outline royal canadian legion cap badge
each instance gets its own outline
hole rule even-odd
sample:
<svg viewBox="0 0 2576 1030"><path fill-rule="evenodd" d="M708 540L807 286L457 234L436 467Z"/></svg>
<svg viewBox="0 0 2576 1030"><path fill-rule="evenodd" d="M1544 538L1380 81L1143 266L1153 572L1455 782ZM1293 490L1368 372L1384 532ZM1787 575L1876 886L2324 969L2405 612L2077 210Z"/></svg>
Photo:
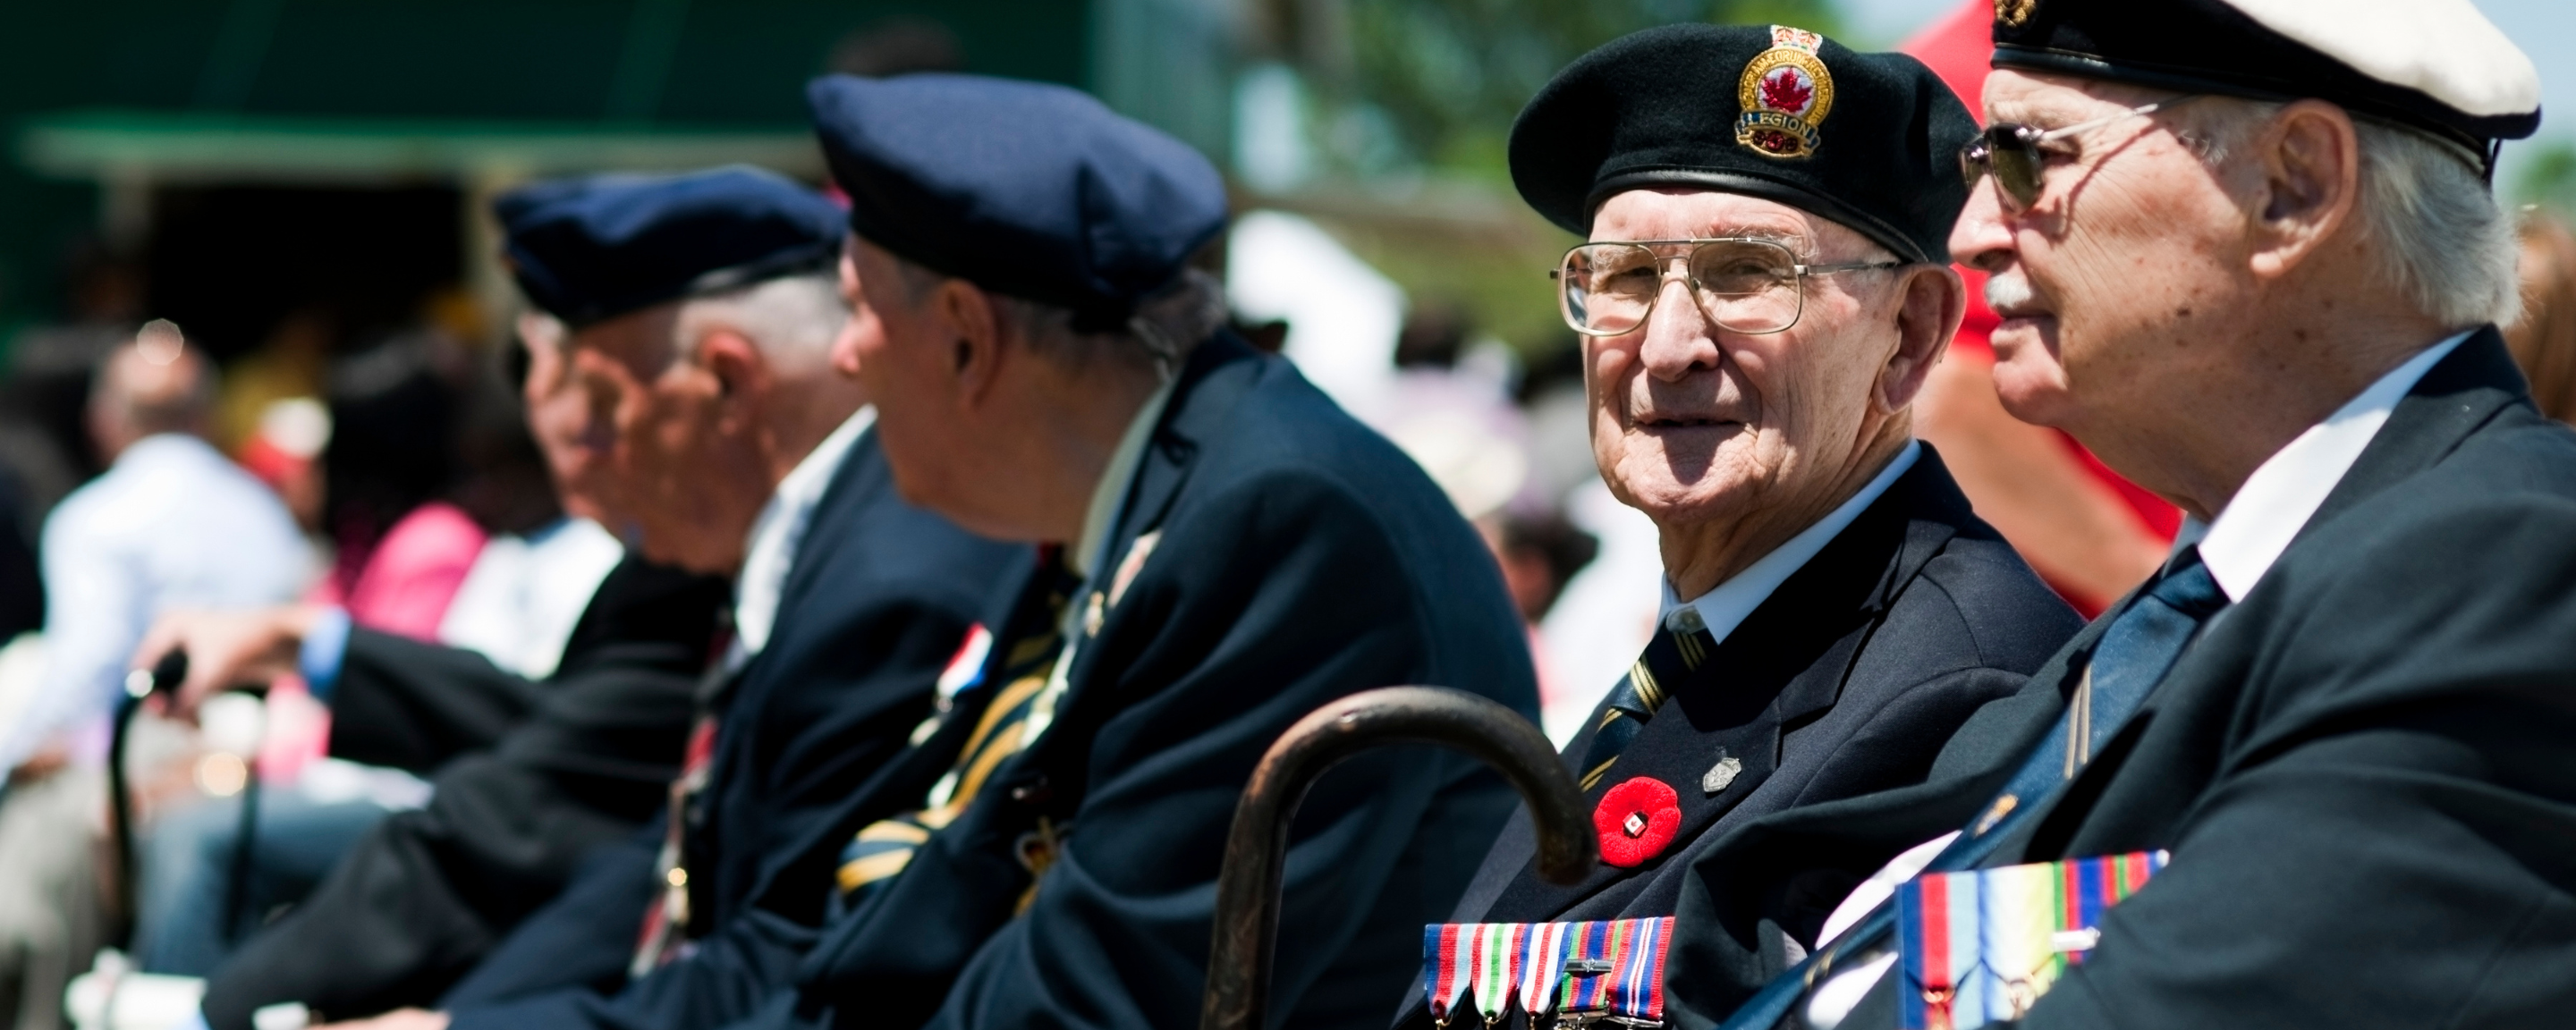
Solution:
<svg viewBox="0 0 2576 1030"><path fill-rule="evenodd" d="M1813 155L1820 143L1819 127L1829 113L1835 93L1830 72L1816 52L1823 38L1814 32L1783 26L1772 26L1773 47L1755 56L1744 69L1739 82L1739 104L1744 112L1736 126L1736 142L1763 156L1776 159L1802 159Z"/></svg>

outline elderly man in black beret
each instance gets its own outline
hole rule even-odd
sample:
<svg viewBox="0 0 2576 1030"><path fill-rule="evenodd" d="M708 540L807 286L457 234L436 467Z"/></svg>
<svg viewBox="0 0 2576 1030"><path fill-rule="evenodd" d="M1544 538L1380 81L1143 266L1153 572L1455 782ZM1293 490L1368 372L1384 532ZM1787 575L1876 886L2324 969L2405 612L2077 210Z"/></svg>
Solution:
<svg viewBox="0 0 2576 1030"><path fill-rule="evenodd" d="M1997 5L1988 128L1960 157L1977 190L1951 241L1955 255L1990 272L2000 400L2018 417L2066 429L2124 474L2178 503L2193 519L2163 571L2079 636L2021 695L1986 710L1946 748L1932 784L1776 818L1698 863L1670 984L1693 1024L1738 1027L2537 1027L2565 1025L2576 1006L2576 765L2565 752L2576 726L2576 436L2537 414L2494 326L2517 309L2513 220L2489 189L2497 143L2535 130L2539 85L2530 62L2467 1L2007 0ZM1808 888L1865 875L1871 883L1821 912Z"/></svg>
<svg viewBox="0 0 2576 1030"><path fill-rule="evenodd" d="M380 1020L385 1026L556 1025L516 1019L503 1001L579 996L674 963L761 967L793 961L826 914L823 890L844 837L833 821L848 796L904 750L992 590L1030 566L1028 549L978 538L900 498L872 424L868 390L832 368L830 348L847 317L833 271L845 234L843 212L810 188L760 170L734 168L667 177L608 176L536 183L495 202L514 276L531 300L570 330L534 364L529 393L540 425L582 443L607 515L649 558L733 580L732 635L703 680L669 704L587 714L597 733L653 731L662 750L644 762L564 753L562 731L504 742L502 755L552 772L558 790L593 799L619 780L661 774L637 819L659 811L660 825L588 854L511 821L571 820L578 814L503 790L473 795L485 821L472 839L419 842L337 875L325 906L290 919L213 981L205 1012L218 1028L249 1027L256 1007L292 1000L332 1018L444 998L445 1012L406 1010ZM489 854L542 856L545 876L510 876ZM346 916L371 905L409 918L397 931ZM555 703L542 686L526 688L530 703Z"/></svg>
<svg viewBox="0 0 2576 1030"><path fill-rule="evenodd" d="M1909 406L1961 319L1963 292L1943 242L1965 194L1949 158L1975 131L1964 108L1924 66L1904 55L1859 53L1795 27L1681 25L1635 33L1581 58L1540 91L1515 126L1509 154L1521 194L1559 225L1589 237L1567 254L1555 278L1565 318L1584 340L1594 451L1613 493L1659 525L1666 576L1663 616L1652 643L1563 756L1595 809L1603 862L1572 887L1540 880L1527 815L1512 821L1453 918L1426 937L1425 993L1400 1018L1422 1026L1461 1019L1662 1020L1660 992L1616 987L1654 984L1691 859L1751 820L1791 808L1919 783L1944 740L1982 704L2013 694L2080 621L1971 510L1934 451L1912 438Z"/></svg>

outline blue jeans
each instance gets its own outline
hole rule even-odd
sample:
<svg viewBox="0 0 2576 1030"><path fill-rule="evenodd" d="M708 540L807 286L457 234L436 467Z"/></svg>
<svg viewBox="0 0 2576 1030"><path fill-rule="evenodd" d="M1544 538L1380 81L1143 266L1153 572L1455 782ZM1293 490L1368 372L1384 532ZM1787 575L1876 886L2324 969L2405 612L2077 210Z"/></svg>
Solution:
<svg viewBox="0 0 2576 1030"><path fill-rule="evenodd" d="M159 820L141 846L143 872L136 939L142 969L148 972L203 977L211 974L239 941L265 922L273 909L295 903L315 889L348 849L390 811L369 800L318 804L291 788L265 790L260 798L249 871L234 925L226 926L241 817L241 797L210 801Z"/></svg>

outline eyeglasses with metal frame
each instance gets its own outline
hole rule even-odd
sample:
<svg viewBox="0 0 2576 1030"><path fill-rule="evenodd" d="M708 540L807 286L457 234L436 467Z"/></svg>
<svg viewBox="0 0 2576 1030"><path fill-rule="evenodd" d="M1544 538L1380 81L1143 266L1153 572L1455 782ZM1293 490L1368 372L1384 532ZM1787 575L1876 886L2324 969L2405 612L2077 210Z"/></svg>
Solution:
<svg viewBox="0 0 2576 1030"><path fill-rule="evenodd" d="M1685 283L1702 314L1721 329L1745 335L1764 335L1787 331L1802 317L1806 277L1905 267L1909 261L1802 263L1787 243L1762 237L1718 237L1687 239L1589 242L1570 248L1551 275L1557 282L1560 312L1568 326L1580 334L1597 337L1619 336L1643 327L1661 295L1672 264L1680 262ZM1678 254L1667 253L1678 246L1690 248Z"/></svg>
<svg viewBox="0 0 2576 1030"><path fill-rule="evenodd" d="M1958 158L1963 179L1972 192L1985 175L1992 174L2010 211L2025 211L2037 203L2044 184L2041 178L2052 143L2129 118L2149 115L2192 99L2194 94L2169 98L2075 124L2047 130L2021 123L1999 122L1989 126L1962 148Z"/></svg>

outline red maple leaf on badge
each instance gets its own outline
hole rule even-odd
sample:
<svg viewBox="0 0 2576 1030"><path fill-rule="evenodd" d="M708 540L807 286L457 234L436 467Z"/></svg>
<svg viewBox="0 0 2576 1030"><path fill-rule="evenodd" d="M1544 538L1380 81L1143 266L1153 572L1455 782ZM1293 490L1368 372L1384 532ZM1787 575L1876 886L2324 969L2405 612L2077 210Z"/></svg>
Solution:
<svg viewBox="0 0 2576 1030"><path fill-rule="evenodd" d="M1774 110L1793 114L1804 113L1813 95L1813 90L1793 68L1781 68L1761 80L1760 88L1764 105Z"/></svg>

